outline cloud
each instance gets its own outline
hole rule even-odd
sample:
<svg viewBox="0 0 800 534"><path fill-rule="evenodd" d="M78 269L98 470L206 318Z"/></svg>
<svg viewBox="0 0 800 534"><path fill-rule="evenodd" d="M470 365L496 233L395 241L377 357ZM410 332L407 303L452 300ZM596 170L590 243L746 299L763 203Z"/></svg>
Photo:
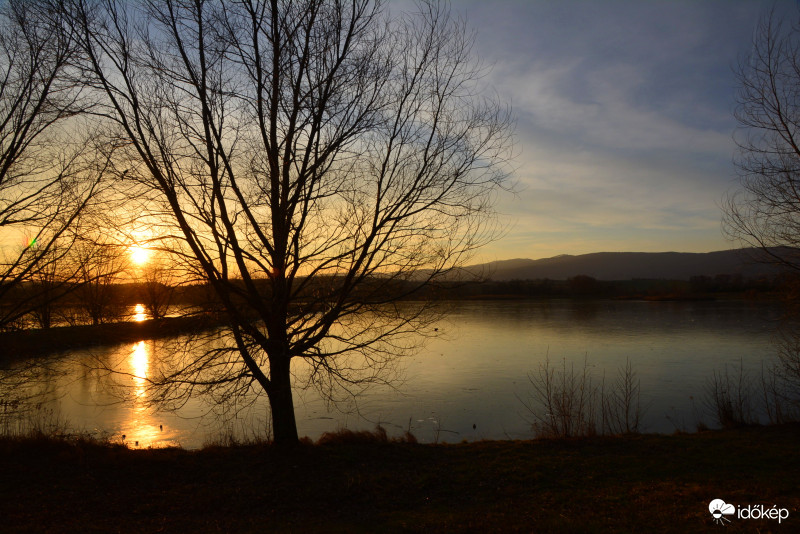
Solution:
<svg viewBox="0 0 800 534"><path fill-rule="evenodd" d="M517 139L520 155L515 162L519 194L502 197L498 207L512 226L502 242L491 250L541 251L562 245L558 253L601 250L614 244L616 250L716 250L729 247L720 232L721 198L732 186L735 120L732 115L736 84L732 67L749 49L754 26L765 6L745 1L672 2L511 0L489 3L474 0L462 0L456 4L479 31L476 49L493 67L488 79L501 97L510 100L518 117ZM792 5L784 0L780 8Z"/></svg>

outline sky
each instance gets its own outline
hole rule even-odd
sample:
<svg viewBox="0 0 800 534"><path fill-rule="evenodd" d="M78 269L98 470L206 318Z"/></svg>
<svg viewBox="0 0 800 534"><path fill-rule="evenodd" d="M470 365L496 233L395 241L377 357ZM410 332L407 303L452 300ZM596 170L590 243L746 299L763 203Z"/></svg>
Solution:
<svg viewBox="0 0 800 534"><path fill-rule="evenodd" d="M489 69L485 80L503 101L511 103L516 120L515 153L510 180L514 192L499 193L496 204L503 236L481 249L471 262L615 251L665 252L704 252L734 248L739 245L724 238L721 221L724 196L736 189L734 108L737 84L734 69L749 54L757 23L773 6L780 17L793 21L800 20L799 0L468 0L451 0L451 9L476 31L474 51ZM413 9L412 0L388 0L390 8Z"/></svg>
<svg viewBox="0 0 800 534"><path fill-rule="evenodd" d="M749 54L757 22L774 5L777 12L796 21L796 1L785 0L776 2L732 0L704 1L453 0L451 7L477 31L475 51L491 69L487 79L501 99L511 103L516 117L514 192L499 195L496 207L505 230L504 236L481 250L475 260L486 261L608 251L703 252L735 248L739 245L724 238L721 222L723 198L736 188L734 116L736 89L735 66Z"/></svg>

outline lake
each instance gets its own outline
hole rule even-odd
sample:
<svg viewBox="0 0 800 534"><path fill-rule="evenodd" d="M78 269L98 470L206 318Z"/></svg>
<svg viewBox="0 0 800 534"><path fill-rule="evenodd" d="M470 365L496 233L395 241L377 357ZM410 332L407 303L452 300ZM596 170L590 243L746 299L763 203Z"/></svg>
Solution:
<svg viewBox="0 0 800 534"><path fill-rule="evenodd" d="M421 351L400 361L401 380L390 385L374 386L358 396L330 407L313 388L294 392L299 433L317 439L323 432L341 429L372 429L380 422L392 436L409 429L421 442L530 438L534 436L524 402L533 390L527 374L536 372L546 360L559 369L565 363L582 370L585 362L595 382L613 379L628 360L641 382L641 401L645 407L644 432L694 431L699 419L713 425L702 398L711 375L727 366L742 366L746 372L758 377L763 362L775 361L774 335L781 311L776 303L739 301L665 302L593 300L538 300L534 301L476 301L452 303L450 311L437 325L439 337L429 340ZM148 392L141 377L147 375L162 352L174 346L170 341L154 340L109 347L78 350L45 358L46 365L37 372L36 385L25 391L36 394L32 402L35 420L52 420L71 429L89 433L141 447L177 444L194 449L228 434L241 439L264 436L270 426L266 398L258 399L254 405L241 411L196 397L175 412L158 412L147 406ZM24 389L6 384L0 394L6 414L18 406L9 400ZM112 375L99 370L96 362L105 362L126 375Z"/></svg>

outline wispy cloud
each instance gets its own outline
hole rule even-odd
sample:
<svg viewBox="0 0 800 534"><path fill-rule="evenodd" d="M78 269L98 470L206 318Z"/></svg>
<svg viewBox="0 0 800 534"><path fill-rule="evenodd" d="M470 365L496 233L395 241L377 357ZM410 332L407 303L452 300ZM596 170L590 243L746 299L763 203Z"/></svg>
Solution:
<svg viewBox="0 0 800 534"><path fill-rule="evenodd" d="M613 245L615 250L711 250L730 247L720 234L720 199L732 185L734 144L731 137L735 124L732 114L736 83L732 67L749 50L754 24L765 8L764 4L732 0L703 2L565 1L526 1L484 2L463 0L455 4L479 31L477 51L494 67L489 78L501 97L511 100L518 117L518 195L501 199L500 208L512 226L505 238L488 250L499 257L597 251ZM785 1L778 6L791 12L793 2Z"/></svg>

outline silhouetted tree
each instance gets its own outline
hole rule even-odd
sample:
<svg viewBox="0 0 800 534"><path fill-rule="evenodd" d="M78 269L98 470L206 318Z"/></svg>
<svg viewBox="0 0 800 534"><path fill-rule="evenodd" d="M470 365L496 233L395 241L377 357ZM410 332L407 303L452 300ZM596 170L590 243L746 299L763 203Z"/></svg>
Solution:
<svg viewBox="0 0 800 534"><path fill-rule="evenodd" d="M128 268L128 263L125 251L117 244L108 242L96 234L92 236L84 236L74 248L75 252L75 262L78 268L76 295L79 299L77 303L93 326L118 319L122 311L115 285L119 280L118 276Z"/></svg>
<svg viewBox="0 0 800 534"><path fill-rule="evenodd" d="M164 259L158 258L150 261L146 266L141 268L141 273L138 278L140 286L138 296L148 314L154 319L160 319L165 317L171 304L178 280L177 276Z"/></svg>
<svg viewBox="0 0 800 534"><path fill-rule="evenodd" d="M800 271L800 25L782 20L774 11L759 23L754 39L751 53L740 65L738 74L739 86L738 104L735 114L740 126L737 138L739 149L736 163L740 173L741 190L730 196L726 204L725 227L728 234L747 245L762 248L765 260L777 263L794 272ZM800 349L796 293L790 284L784 294L788 297L790 314L782 329L779 353L784 380L788 381L796 402L800 384ZM787 282L795 277L786 277Z"/></svg>
<svg viewBox="0 0 800 534"><path fill-rule="evenodd" d="M390 16L380 2L296 0L220 2L78 2L71 9L94 74L93 87L104 94L102 114L113 120L118 174L141 185L142 217L178 230L184 244L179 250L210 283L226 312L233 345L194 359L158 379L165 399L203 389L216 391L220 400L248 392L256 382L269 398L276 442L298 441L292 395L292 361L301 358L312 383L324 388L372 379L429 324L428 306L406 306L396 301L437 280L495 234L490 201L505 179L511 127L510 110L482 94L482 68L472 59L470 32L438 2L419 2L415 13Z"/></svg>
<svg viewBox="0 0 800 534"><path fill-rule="evenodd" d="M795 24L787 24L772 13L758 24L750 54L740 65L738 71L739 88L735 115L740 127L737 133L738 155L735 162L739 170L741 189L728 197L725 206L725 231L745 246L763 249L765 260L776 262L794 270L800 269L800 129L800 28Z"/></svg>
<svg viewBox="0 0 800 534"><path fill-rule="evenodd" d="M46 329L52 327L58 301L65 295L65 287L71 280L64 280L64 272L62 268L63 255L58 246L54 245L49 248L48 255L41 262L41 266L32 273L29 291L35 295L31 313L36 325L40 328Z"/></svg>
<svg viewBox="0 0 800 534"><path fill-rule="evenodd" d="M45 299L56 298L72 287L54 273L55 265L67 252L74 236L68 231L94 193L99 175L96 166L98 162L86 157L86 139L73 119L86 108L81 85L76 79L77 47L63 12L56 3L11 0L0 5L0 244L0 328L20 319L34 308L42 309ZM46 325L50 319L42 317Z"/></svg>

